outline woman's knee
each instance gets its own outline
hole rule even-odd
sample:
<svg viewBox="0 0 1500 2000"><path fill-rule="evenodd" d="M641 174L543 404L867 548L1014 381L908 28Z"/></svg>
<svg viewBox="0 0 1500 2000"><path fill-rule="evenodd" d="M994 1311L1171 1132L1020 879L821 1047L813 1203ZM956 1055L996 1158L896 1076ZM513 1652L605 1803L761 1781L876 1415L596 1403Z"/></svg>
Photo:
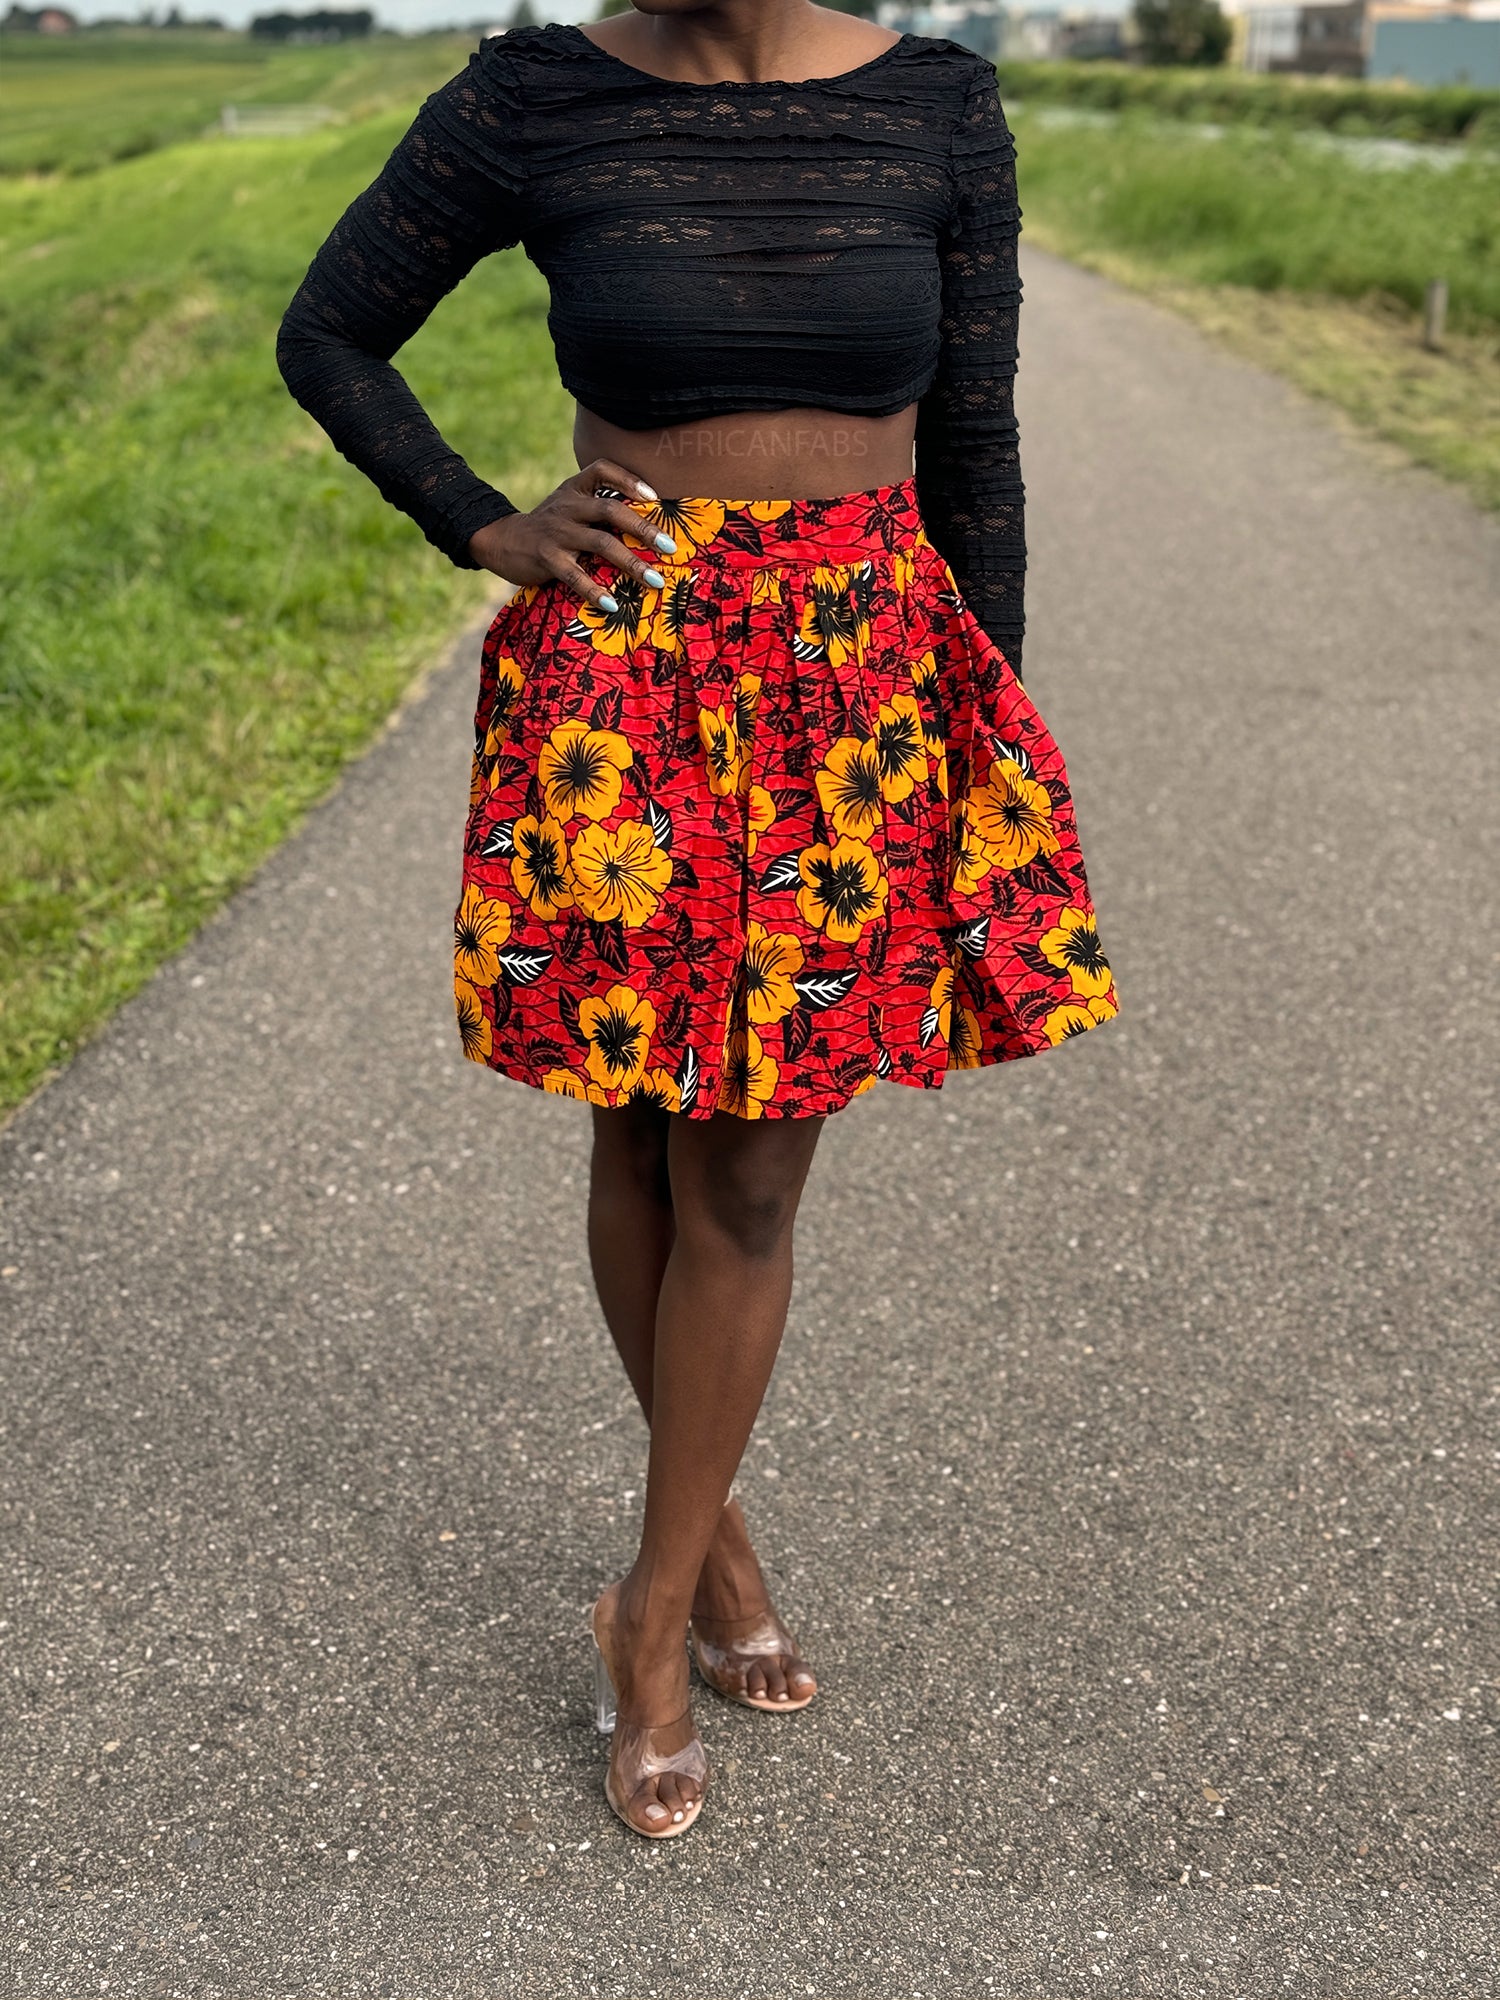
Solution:
<svg viewBox="0 0 1500 2000"><path fill-rule="evenodd" d="M680 1232L700 1232L714 1239L721 1250L758 1262L780 1256L788 1247L820 1120L781 1120L769 1125L750 1125L726 1115L726 1126L718 1130L719 1120L708 1121L699 1133L678 1132L671 1159L673 1201Z"/></svg>

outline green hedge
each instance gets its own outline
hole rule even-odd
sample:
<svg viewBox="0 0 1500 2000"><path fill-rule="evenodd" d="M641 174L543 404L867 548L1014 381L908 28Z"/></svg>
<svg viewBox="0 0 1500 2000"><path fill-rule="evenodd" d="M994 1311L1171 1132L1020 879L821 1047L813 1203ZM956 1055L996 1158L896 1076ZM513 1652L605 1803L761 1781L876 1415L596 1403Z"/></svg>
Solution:
<svg viewBox="0 0 1500 2000"><path fill-rule="evenodd" d="M1316 127L1350 135L1378 135L1430 141L1467 141L1500 145L1500 92L1463 87L1417 88L1401 84L1251 74L1240 70L1164 69L1112 62L1001 62L996 65L1003 97L1016 101L1064 103L1106 111L1145 108L1180 119Z"/></svg>

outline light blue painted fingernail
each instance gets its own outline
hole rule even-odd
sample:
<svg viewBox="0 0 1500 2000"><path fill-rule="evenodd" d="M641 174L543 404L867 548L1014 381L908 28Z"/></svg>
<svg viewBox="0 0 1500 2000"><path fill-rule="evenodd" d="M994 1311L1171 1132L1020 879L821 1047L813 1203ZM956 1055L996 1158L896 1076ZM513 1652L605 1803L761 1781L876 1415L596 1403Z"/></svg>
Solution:
<svg viewBox="0 0 1500 2000"><path fill-rule="evenodd" d="M668 554L675 553L677 544L673 538L663 533L659 532L654 535L654 545L660 552Z"/></svg>
<svg viewBox="0 0 1500 2000"><path fill-rule="evenodd" d="M646 567L643 571L644 580L653 588L660 589L664 587L666 579L661 571L651 567Z"/></svg>
<svg viewBox="0 0 1500 2000"><path fill-rule="evenodd" d="M613 615L618 609L618 603L614 596L607 592L602 592L598 595L597 602L600 608Z"/></svg>

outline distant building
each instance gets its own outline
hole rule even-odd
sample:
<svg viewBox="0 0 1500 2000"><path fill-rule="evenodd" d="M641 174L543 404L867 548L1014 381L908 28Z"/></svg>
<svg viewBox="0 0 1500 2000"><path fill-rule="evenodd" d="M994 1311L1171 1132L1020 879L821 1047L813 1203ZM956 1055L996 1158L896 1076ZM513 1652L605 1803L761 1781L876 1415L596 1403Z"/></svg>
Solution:
<svg viewBox="0 0 1500 2000"><path fill-rule="evenodd" d="M1422 85L1462 84L1500 89L1500 0L1313 0L1313 4L1296 4L1296 0L1247 0L1239 24L1239 46L1244 67L1259 72L1399 79Z"/></svg>
<svg viewBox="0 0 1500 2000"><path fill-rule="evenodd" d="M997 0L930 0L928 4L901 4L899 0L877 0L876 17L880 24L905 32L948 39L994 61L1001 51L1004 10Z"/></svg>
<svg viewBox="0 0 1500 2000"><path fill-rule="evenodd" d="M70 34L79 31L79 20L67 10L56 7L29 9L13 4L0 22L0 28L7 32L33 32L51 35Z"/></svg>
<svg viewBox="0 0 1500 2000"><path fill-rule="evenodd" d="M1316 5L1259 4L1247 6L1244 13L1244 67L1258 72L1361 76L1365 70L1364 23L1366 10L1364 0L1322 1Z"/></svg>
<svg viewBox="0 0 1500 2000"><path fill-rule="evenodd" d="M1400 80L1423 86L1461 85L1475 88L1500 89L1500 8L1481 0L1465 8L1434 9L1379 0L1369 7L1367 76L1380 80Z"/></svg>

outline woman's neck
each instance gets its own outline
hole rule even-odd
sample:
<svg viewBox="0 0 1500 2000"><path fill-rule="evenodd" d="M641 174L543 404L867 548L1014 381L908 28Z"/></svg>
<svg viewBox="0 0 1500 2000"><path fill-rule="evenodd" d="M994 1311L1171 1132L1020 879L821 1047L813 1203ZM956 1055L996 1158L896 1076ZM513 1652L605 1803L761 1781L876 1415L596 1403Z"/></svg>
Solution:
<svg viewBox="0 0 1500 2000"><path fill-rule="evenodd" d="M811 4L811 0L703 0L703 4L662 13L633 11L579 30L606 52L635 67L670 81L702 83L729 82L803 81L857 67L901 37L868 21Z"/></svg>

